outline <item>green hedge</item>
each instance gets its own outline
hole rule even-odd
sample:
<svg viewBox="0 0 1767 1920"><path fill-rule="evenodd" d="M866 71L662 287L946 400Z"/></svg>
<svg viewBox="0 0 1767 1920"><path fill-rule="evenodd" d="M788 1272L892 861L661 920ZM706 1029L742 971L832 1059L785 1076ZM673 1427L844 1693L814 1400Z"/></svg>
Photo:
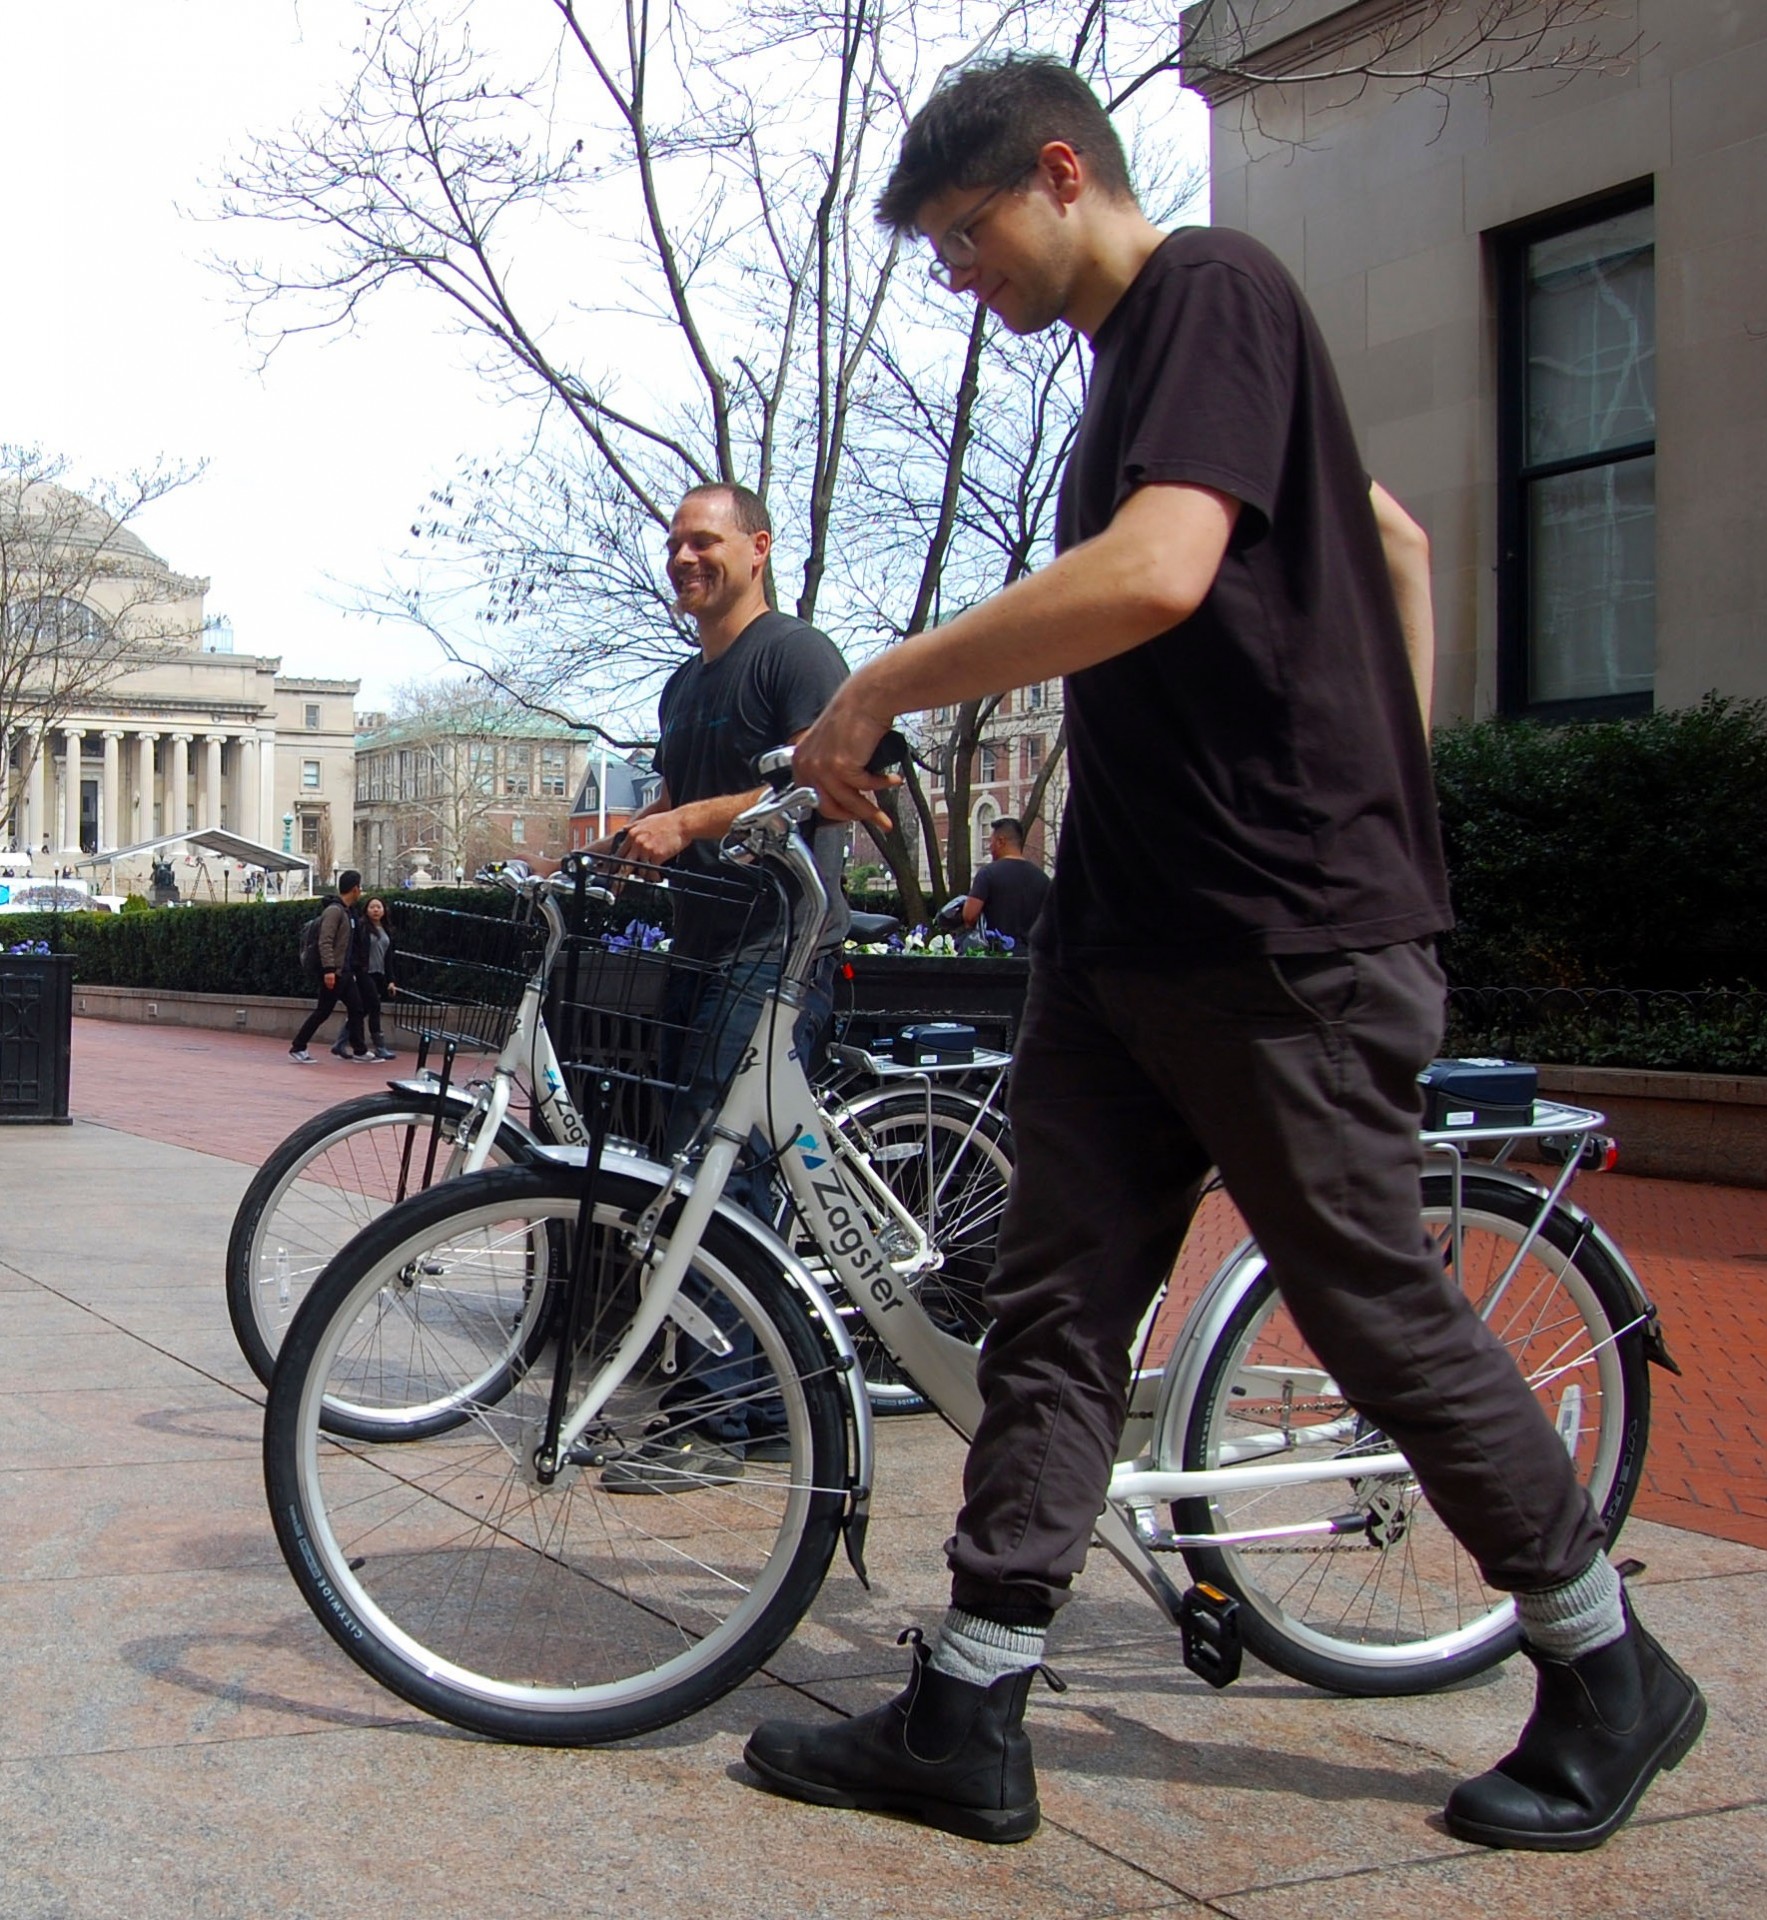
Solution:
<svg viewBox="0 0 1767 1920"><path fill-rule="evenodd" d="M1767 1039L1754 1001L1702 999L1700 989L1767 989L1767 703L1714 696L1691 708L1630 721L1550 727L1493 720L1438 731L1435 765L1457 926L1443 944L1443 960L1456 987L1624 989L1693 994L1685 1003L1655 1005L1643 997L1626 1013L1534 1019L1534 1056L1604 1064L1760 1071ZM186 908L125 915L0 915L0 947L39 937L75 955L81 982L229 993L304 994L296 953L299 927L314 911L311 901ZM422 902L505 917L510 898L497 890L436 888L423 892ZM899 911L899 902L873 895L863 903L874 911Z"/></svg>
<svg viewBox="0 0 1767 1920"><path fill-rule="evenodd" d="M314 900L168 908L146 913L23 914L0 916L0 947L42 939L56 951L75 954L77 983L227 994L305 996L314 990L301 973L298 956L300 929L319 909ZM421 904L508 918L512 896L499 889L433 888L422 891Z"/></svg>
<svg viewBox="0 0 1767 1920"><path fill-rule="evenodd" d="M1708 697L1701 705L1631 721L1547 727L1525 722L1493 721L1442 730L1435 737L1435 768L1457 926L1443 945L1444 964L1456 985L1673 989L1767 984L1767 702Z"/></svg>

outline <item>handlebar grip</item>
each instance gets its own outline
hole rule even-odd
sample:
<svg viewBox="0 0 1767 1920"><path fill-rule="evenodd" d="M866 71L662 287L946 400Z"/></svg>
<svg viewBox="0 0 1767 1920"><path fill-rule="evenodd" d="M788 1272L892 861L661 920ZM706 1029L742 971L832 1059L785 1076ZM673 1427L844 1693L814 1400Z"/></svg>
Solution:
<svg viewBox="0 0 1767 1920"><path fill-rule="evenodd" d="M909 753L907 741L900 731L892 729L883 735L866 766L866 772L878 775L905 768Z"/></svg>

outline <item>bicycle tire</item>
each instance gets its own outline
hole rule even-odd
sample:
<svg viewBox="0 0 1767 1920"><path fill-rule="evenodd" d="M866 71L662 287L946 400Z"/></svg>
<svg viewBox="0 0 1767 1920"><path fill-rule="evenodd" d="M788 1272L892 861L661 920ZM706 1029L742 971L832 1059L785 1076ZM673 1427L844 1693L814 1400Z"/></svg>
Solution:
<svg viewBox="0 0 1767 1920"><path fill-rule="evenodd" d="M611 1494L600 1478L606 1463L655 1440L670 1341L655 1339L554 1484L539 1486L529 1461L558 1358L556 1337L504 1394L439 1436L398 1439L396 1413L481 1363L468 1307L475 1248L495 1248L515 1230L575 1233L582 1175L538 1165L486 1173L417 1195L364 1230L317 1281L288 1336L268 1400L264 1445L266 1490L282 1552L307 1602L343 1651L402 1699L449 1722L505 1741L572 1746L624 1738L675 1722L736 1687L780 1647L816 1596L837 1542L847 1492L844 1417L833 1359L780 1271L750 1237L714 1217L684 1285L715 1308L717 1295L754 1334L760 1367L750 1391L780 1397L790 1457L776 1466L749 1461L734 1478L685 1482L677 1494ZM583 1350L602 1351L626 1324L645 1274L622 1245L622 1232L654 1196L647 1181L603 1169L599 1175L589 1278L597 1290ZM400 1322L402 1275L444 1255L463 1294L413 1340ZM327 1431L326 1408L337 1399L361 1404L365 1380L389 1382L378 1439L340 1439ZM399 1334L397 1354L373 1348L389 1323ZM659 1417L690 1424L704 1405ZM423 1379L402 1385L398 1368L423 1368Z"/></svg>
<svg viewBox="0 0 1767 1920"><path fill-rule="evenodd" d="M406 1192L450 1174L455 1143L450 1127L460 1116L432 1096L389 1090L344 1102L308 1119L275 1149L249 1184L234 1217L226 1255L225 1284L228 1313L241 1351L259 1381L268 1386L280 1344L309 1285L352 1236ZM507 1122L499 1129L490 1164L519 1164L533 1156L522 1132ZM439 1115L442 1121L442 1149L431 1166L428 1137Z"/></svg>
<svg viewBox="0 0 1767 1920"><path fill-rule="evenodd" d="M1010 1129L1002 1116L972 1095L942 1088L933 1090L930 1117L924 1092L892 1089L851 1102L837 1113L836 1123L852 1148L867 1160L926 1231L940 1258L939 1266L914 1280L912 1291L937 1325L979 1346L991 1320L982 1294L994 1261L1013 1166ZM836 1283L824 1281L853 1338L874 1413L884 1416L924 1411L928 1403ZM870 1216L888 1257L900 1224L875 1212ZM813 1267L823 1264L820 1251L811 1242L799 1247Z"/></svg>
<svg viewBox="0 0 1767 1920"><path fill-rule="evenodd" d="M1356 1482L1351 1478L1224 1498L1179 1500L1172 1509L1180 1533L1219 1532L1363 1513L1369 1530L1327 1538L1184 1550L1192 1575L1239 1599L1243 1643L1267 1664L1305 1683L1343 1694L1375 1696L1431 1691L1467 1678L1507 1658L1520 1642L1511 1598L1486 1587L1471 1559L1436 1517L1413 1479ZM1650 1397L1644 1335L1633 1296L1604 1253L1567 1212L1554 1210L1488 1319L1536 1389L1588 1489L1610 1545L1624 1522L1643 1471ZM1162 1435L1163 1456L1193 1469L1217 1463L1235 1448L1269 1451L1271 1434L1285 1431L1283 1458L1304 1457L1309 1433L1339 1456L1386 1447L1388 1442L1350 1409L1308 1354L1266 1271L1244 1296L1205 1364L1180 1434ZM1499 1282L1538 1211L1537 1203L1504 1181L1467 1171L1463 1189L1464 1283L1477 1301ZM1440 1242L1448 1216L1449 1175L1424 1181L1425 1217ZM1297 1405L1309 1416L1305 1428L1292 1426Z"/></svg>

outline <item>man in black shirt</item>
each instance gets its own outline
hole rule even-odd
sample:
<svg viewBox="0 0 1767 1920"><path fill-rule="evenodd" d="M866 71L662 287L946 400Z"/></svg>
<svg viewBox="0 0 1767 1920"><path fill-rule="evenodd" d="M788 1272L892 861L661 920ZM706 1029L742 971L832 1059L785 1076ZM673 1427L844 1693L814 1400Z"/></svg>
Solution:
<svg viewBox="0 0 1767 1920"><path fill-rule="evenodd" d="M659 701L661 790L617 838L619 859L703 877L720 875L719 844L738 815L768 790L754 781L756 755L799 739L846 677L846 665L830 640L812 625L768 607L767 572L773 537L764 503L746 487L710 484L689 490L673 515L668 536L668 573L680 610L694 621L700 648L667 681ZM782 1411L752 1392L752 1338L743 1325L730 1324L733 1354L714 1363L701 1356L665 1396L664 1407L692 1407L692 1428L674 1428L605 1469L602 1478L611 1492L639 1495L675 1493L742 1474L744 1461L775 1450ZM732 1004L716 985L699 997L700 977L681 972L670 983L678 998L662 1011L669 1028L692 1027L715 1015L721 1023L670 1111L668 1149L682 1147L730 1077L753 1026L743 1015L777 980L781 928L757 928L742 911L684 891L673 898L673 945L681 954L739 964L742 991ZM836 915L825 936L826 956L793 1036L805 1059L820 1045L831 1013L833 960L847 926L841 875L845 828L821 822L811 843ZM771 1184L766 1174L739 1167L726 1193L771 1224ZM765 1142L756 1142L751 1157L765 1158Z"/></svg>
<svg viewBox="0 0 1767 1920"><path fill-rule="evenodd" d="M1445 1272L1421 1225L1418 1073L1440 1043L1444 985L1430 943L1449 923L1425 732L1431 647L1427 549L1417 528L1365 474L1323 342L1294 282L1265 248L1229 231L1158 232L1136 204L1113 127L1082 82L1055 60L1003 60L959 72L913 119L879 213L933 242L937 276L1020 334L1067 322L1094 347L1085 412L1062 488L1055 562L945 625L888 649L851 678L799 749L799 768L836 816L876 815L869 756L894 716L1064 674L1072 776L1050 904L1039 925L1011 1092L1017 1168L987 1299L996 1316L980 1362L984 1407L965 1467L965 1501L949 1544L953 1606L898 1702L830 1729L768 1723L749 1742L748 1761L774 1789L825 1804L891 1809L982 1840L1022 1840L1039 1820L1022 1714L1047 1627L1084 1560L1125 1414L1133 1330L1176 1255L1203 1174L1216 1165L1266 1255L1290 1315L1346 1398L1404 1451L1437 1512L1496 1588L1513 1592L1540 1693L1517 1752L1449 1798L1449 1829L1484 1844L1564 1850L1599 1845L1704 1724L1700 1693L1630 1614L1569 1457L1507 1353Z"/></svg>
<svg viewBox="0 0 1767 1920"><path fill-rule="evenodd" d="M985 922L986 928L1020 947L1029 939L1050 891L1049 877L1025 855L1022 824L1015 818L1003 817L995 821L990 832L990 863L975 874L962 911L966 928Z"/></svg>

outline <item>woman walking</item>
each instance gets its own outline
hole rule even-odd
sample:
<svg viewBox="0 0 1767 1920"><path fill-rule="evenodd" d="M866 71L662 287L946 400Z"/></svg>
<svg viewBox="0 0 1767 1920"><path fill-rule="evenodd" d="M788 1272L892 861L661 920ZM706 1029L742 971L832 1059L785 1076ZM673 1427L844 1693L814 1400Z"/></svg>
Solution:
<svg viewBox="0 0 1767 1920"><path fill-rule="evenodd" d="M372 1051L381 1060L396 1058L397 1050L386 1043L382 1026L382 1004L396 992L395 964L396 950L384 902L378 897L369 900L366 909L366 966L363 981L363 995Z"/></svg>

